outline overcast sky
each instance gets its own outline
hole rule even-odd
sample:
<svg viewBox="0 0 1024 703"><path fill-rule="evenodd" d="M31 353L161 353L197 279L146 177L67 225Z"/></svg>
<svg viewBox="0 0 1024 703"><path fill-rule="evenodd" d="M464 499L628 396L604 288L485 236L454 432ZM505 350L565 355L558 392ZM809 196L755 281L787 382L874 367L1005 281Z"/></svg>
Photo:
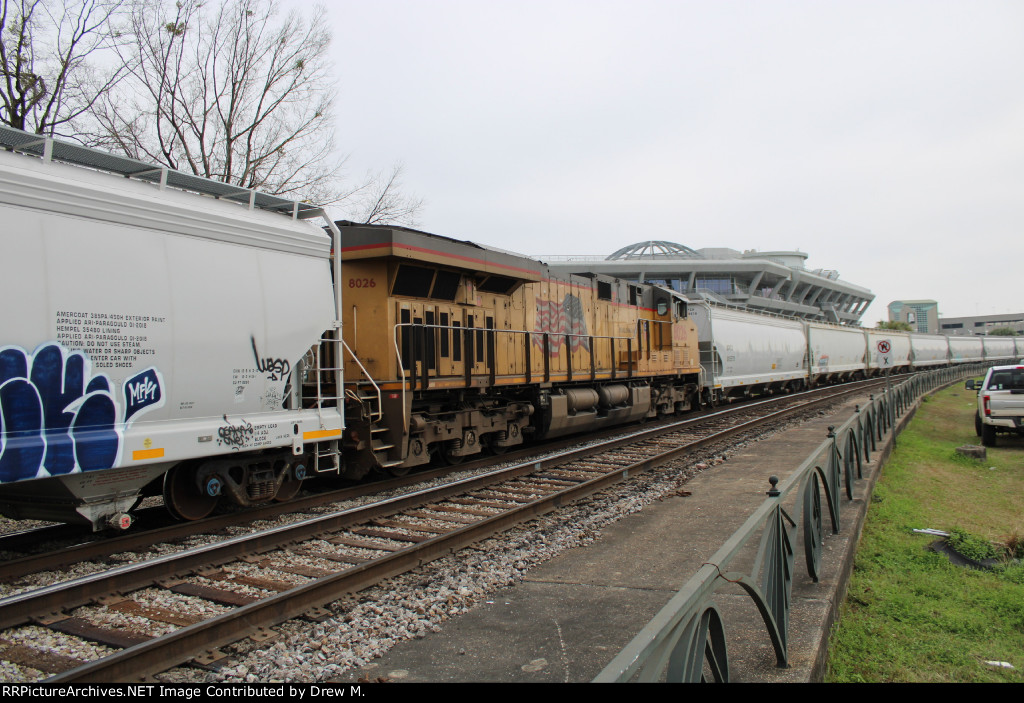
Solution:
<svg viewBox="0 0 1024 703"><path fill-rule="evenodd" d="M797 249L809 253L807 268L838 269L843 280L869 288L877 297L863 319L869 325L886 318L885 306L894 299L937 299L945 317L1024 311L1024 1L641 0L547 0L344 0L332 2L324 19L335 29L332 52L338 78L338 137L352 177L404 161L406 190L425 199L419 229L530 254L608 254L622 246L650 239L670 240L694 248Z"/></svg>

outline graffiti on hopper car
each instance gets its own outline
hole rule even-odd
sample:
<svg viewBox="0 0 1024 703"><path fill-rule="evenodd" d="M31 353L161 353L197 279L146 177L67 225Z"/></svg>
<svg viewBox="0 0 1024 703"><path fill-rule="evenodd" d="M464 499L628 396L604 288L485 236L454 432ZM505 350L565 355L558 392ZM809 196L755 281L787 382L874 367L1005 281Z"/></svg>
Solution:
<svg viewBox="0 0 1024 703"><path fill-rule="evenodd" d="M267 378L273 381L278 381L286 377L291 369L289 360L283 358L261 357L257 349L255 338L251 337L252 348L257 367L260 373L266 374Z"/></svg>
<svg viewBox="0 0 1024 703"><path fill-rule="evenodd" d="M242 419L239 424L234 424L228 420L225 414L224 419L226 424L218 428L218 437L217 441L218 445L227 446L234 450L238 450L252 442L255 433L255 429L251 423Z"/></svg>
<svg viewBox="0 0 1024 703"><path fill-rule="evenodd" d="M68 350L58 344L48 342L31 353L18 347L0 348L0 481L4 482L110 468L117 460L120 448L121 431L118 425L118 410L110 379L104 374L93 375L91 361L83 352Z"/></svg>
<svg viewBox="0 0 1024 703"><path fill-rule="evenodd" d="M159 371L152 367L126 380L119 395L109 375L94 372L94 364L89 354L80 349L69 349L58 343L48 342L31 352L16 346L0 347L0 482L6 482L112 468L120 458L124 430L144 411L163 405L163 383Z"/></svg>
<svg viewBox="0 0 1024 703"><path fill-rule="evenodd" d="M163 402L162 384L159 373L155 368L150 368L125 381L123 391L125 402L125 418L126 423L139 413L146 410L161 406Z"/></svg>

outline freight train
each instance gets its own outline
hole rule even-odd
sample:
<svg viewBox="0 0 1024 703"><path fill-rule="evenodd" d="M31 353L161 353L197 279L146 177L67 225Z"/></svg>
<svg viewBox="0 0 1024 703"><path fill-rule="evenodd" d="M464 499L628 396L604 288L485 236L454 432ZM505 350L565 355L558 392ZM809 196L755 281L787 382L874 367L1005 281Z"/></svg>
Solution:
<svg viewBox="0 0 1024 703"><path fill-rule="evenodd" d="M244 505L292 498L309 476L336 475L357 479L374 470L399 474L436 459L454 464L481 451L501 452L530 438L555 437L689 410L732 397L789 390L879 371L868 350L877 333L766 317L692 302L668 289L596 275L553 276L543 263L500 250L406 229L333 223L320 208L6 128L0 132L0 204L6 223L0 234L0 291L4 302L0 338L0 512L9 516L127 529L135 506L147 495L162 494L168 510L184 520L205 517L221 503ZM893 343L896 370L1001 356L1007 351L984 339L945 340L886 333Z"/></svg>

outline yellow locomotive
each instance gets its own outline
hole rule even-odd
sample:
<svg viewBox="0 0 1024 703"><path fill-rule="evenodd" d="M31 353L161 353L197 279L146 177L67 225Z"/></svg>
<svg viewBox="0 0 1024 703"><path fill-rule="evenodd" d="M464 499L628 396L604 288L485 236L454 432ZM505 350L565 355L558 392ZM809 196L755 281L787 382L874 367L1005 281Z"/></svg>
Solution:
<svg viewBox="0 0 1024 703"><path fill-rule="evenodd" d="M553 277L543 263L496 249L398 227L369 226L340 222L342 234L342 325L344 341L353 358L345 359L346 432L342 442L343 474L356 479L376 467L400 474L437 456L453 464L485 449L498 452L523 442L524 436L555 437L687 410L699 402L700 370L696 325L687 317L686 301L669 290L597 275Z"/></svg>

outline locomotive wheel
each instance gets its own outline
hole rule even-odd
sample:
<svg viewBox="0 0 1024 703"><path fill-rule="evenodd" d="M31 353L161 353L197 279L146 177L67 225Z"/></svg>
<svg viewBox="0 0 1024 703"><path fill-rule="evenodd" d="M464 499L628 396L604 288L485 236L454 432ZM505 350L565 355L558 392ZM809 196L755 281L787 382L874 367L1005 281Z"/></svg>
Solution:
<svg viewBox="0 0 1024 703"><path fill-rule="evenodd" d="M219 496L211 496L200 493L195 485L194 477L191 464L184 464L173 467L164 477L163 493L165 505L171 514L181 520L191 521L201 519L211 514L219 500Z"/></svg>
<svg viewBox="0 0 1024 703"><path fill-rule="evenodd" d="M501 455L506 453L510 449L506 446L500 446L496 444L495 440L491 439L487 439L487 443L486 445L489 452L494 455Z"/></svg>
<svg viewBox="0 0 1024 703"><path fill-rule="evenodd" d="M390 475L397 477L405 476L411 469L411 467L407 466L398 465L396 466L387 467L386 470Z"/></svg>
<svg viewBox="0 0 1024 703"><path fill-rule="evenodd" d="M439 449L438 454L444 463L448 465L453 466L461 464L465 459L465 455L454 455L445 445Z"/></svg>

